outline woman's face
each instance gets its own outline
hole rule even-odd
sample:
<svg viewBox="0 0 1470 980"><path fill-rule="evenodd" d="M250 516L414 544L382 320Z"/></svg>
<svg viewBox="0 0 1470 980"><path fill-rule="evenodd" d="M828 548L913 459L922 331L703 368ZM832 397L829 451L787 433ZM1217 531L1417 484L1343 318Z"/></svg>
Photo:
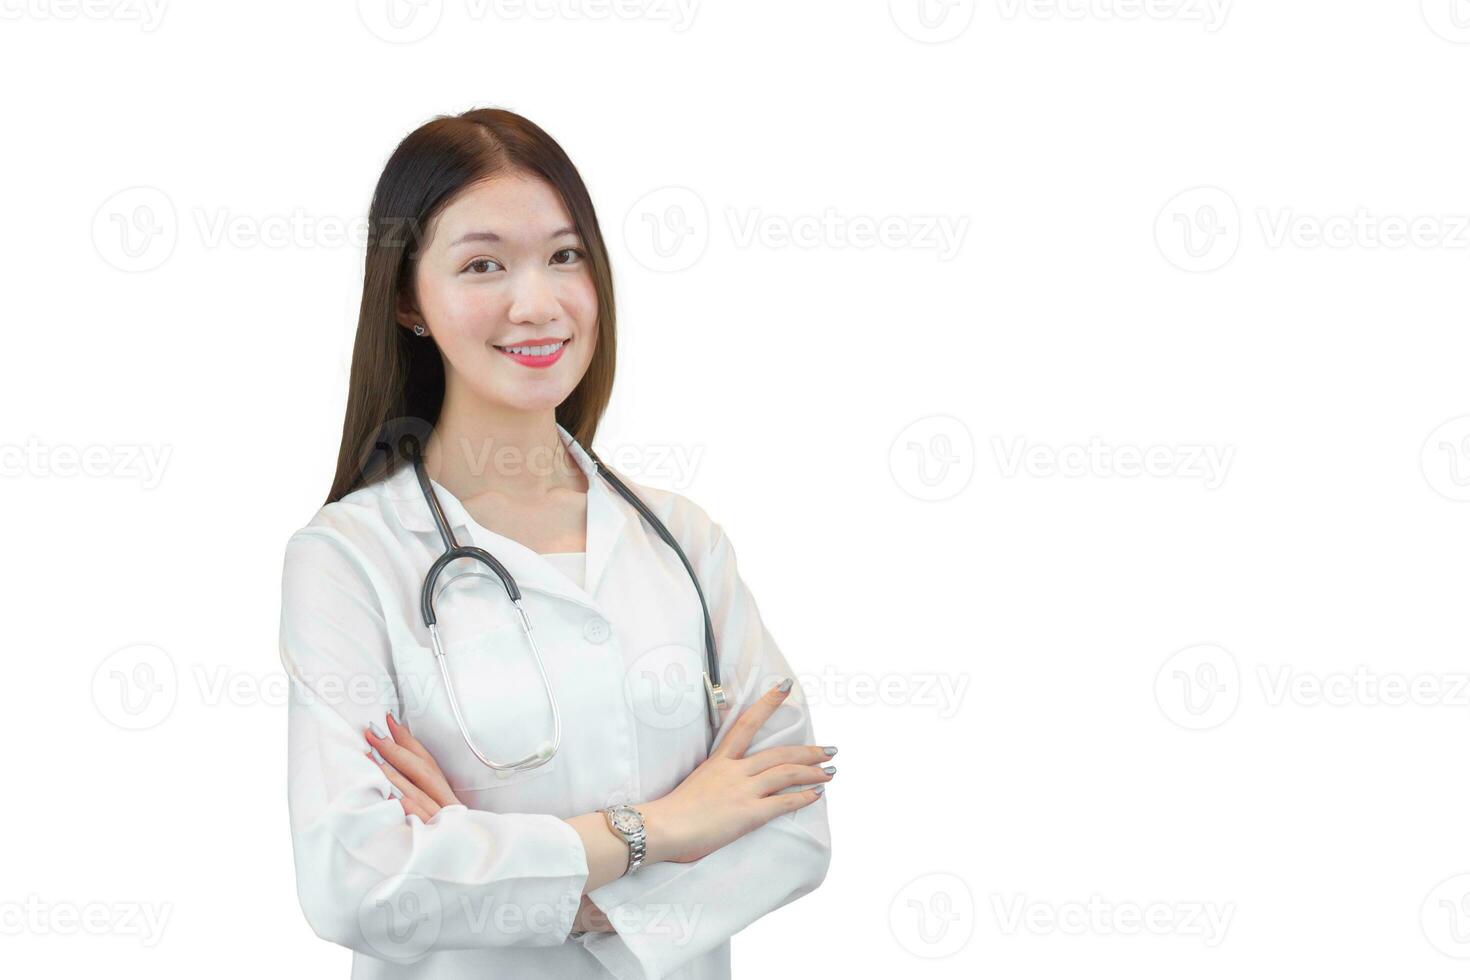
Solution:
<svg viewBox="0 0 1470 980"><path fill-rule="evenodd" d="M415 274L419 316L407 310L398 319L407 328L422 322L444 356L447 387L463 386L479 399L505 409L524 412L553 410L570 394L585 373L595 349L598 308L596 291L585 249L556 190L539 177L510 172L469 185L439 213ZM542 348L532 352L506 350L527 345Z"/></svg>

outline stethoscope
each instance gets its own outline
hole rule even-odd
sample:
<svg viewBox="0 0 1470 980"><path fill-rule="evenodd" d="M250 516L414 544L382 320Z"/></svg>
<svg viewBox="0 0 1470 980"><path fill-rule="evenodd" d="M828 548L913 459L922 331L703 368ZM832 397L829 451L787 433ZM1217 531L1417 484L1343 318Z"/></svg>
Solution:
<svg viewBox="0 0 1470 980"><path fill-rule="evenodd" d="M501 773L534 769L550 761L559 749L561 737L561 722L557 704L517 583L507 569L489 551L473 546L462 546L457 543L424 468L421 452L410 451L417 478L445 546L443 554L433 563L424 580L421 596L421 613L429 633L447 697L460 732L471 752L486 766ZM493 761L479 749L470 734L454 690L438 628L434 605L434 588L441 573L452 561L467 558L487 565L497 576L518 613L540 674L553 719L553 738L530 755L516 762L504 763ZM704 623L706 658L704 679L711 745L720 723L720 710L727 703L720 681L714 633L708 607L697 577L685 553L665 526L617 476L605 467L591 450L584 447L596 470L643 518L676 553L690 576L701 604Z"/></svg>

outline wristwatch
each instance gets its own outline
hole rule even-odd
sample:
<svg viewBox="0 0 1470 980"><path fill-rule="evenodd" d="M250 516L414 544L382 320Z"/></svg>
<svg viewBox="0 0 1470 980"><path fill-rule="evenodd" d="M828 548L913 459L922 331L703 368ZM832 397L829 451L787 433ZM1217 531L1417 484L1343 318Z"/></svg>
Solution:
<svg viewBox="0 0 1470 980"><path fill-rule="evenodd" d="M646 852L646 842L644 821L640 811L629 805L623 804L603 808L600 812L604 814L610 830L629 845L629 861L624 874L635 872L641 866Z"/></svg>

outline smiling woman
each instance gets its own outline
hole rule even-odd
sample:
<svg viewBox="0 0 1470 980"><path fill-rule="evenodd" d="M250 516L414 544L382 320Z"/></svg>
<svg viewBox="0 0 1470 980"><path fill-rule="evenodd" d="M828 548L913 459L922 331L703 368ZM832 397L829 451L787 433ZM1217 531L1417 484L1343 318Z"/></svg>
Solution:
<svg viewBox="0 0 1470 980"><path fill-rule="evenodd" d="M411 289L401 291L394 318L420 336L432 332L433 345L451 376L446 392L531 419L534 413L554 412L587 372L599 346L610 363L614 339L611 315L604 318L605 339L598 336L599 310L612 311L612 297L606 257L594 221L591 247L583 241L563 202L563 194L541 177L510 166L506 165L455 193L428 222ZM611 363L592 379L606 378L605 390L599 392L604 405L611 388ZM597 267L608 284L606 303L599 298ZM506 432L501 436L514 444L523 432ZM485 435L460 431L453 434L464 440ZM442 414L459 415L458 403ZM596 248L597 261L588 260L590 249ZM584 430L578 437L585 442L591 435ZM537 489L534 478L525 489Z"/></svg>
<svg viewBox="0 0 1470 980"><path fill-rule="evenodd" d="M615 377L612 272L584 182L558 145L526 118L489 108L432 121L407 136L391 156L374 193L362 299L337 471L325 504L286 544L280 651L291 681L289 786L298 896L315 933L354 950L354 977L728 978L731 936L752 922L818 887L830 864L825 788L835 747L814 745L808 704L738 572L733 546L719 525L688 498L616 475L589 449Z"/></svg>
<svg viewBox="0 0 1470 980"><path fill-rule="evenodd" d="M422 436L471 441L485 433L449 432L439 425L469 416L459 405L471 398L502 409L501 415L524 418L551 413L582 445L590 444L611 395L615 370L616 320L612 274L593 205L578 172L553 140L527 119L502 110L476 110L461 116L437 118L406 137L389 160L375 192L370 214L370 240L343 438L329 504L375 476L384 423L396 423L389 440L407 426ZM518 355L507 349L561 342L565 347L552 358ZM507 448L527 433L497 430ZM544 447L551 436L542 417L538 429ZM501 473L501 477L528 477L533 490L537 474Z"/></svg>

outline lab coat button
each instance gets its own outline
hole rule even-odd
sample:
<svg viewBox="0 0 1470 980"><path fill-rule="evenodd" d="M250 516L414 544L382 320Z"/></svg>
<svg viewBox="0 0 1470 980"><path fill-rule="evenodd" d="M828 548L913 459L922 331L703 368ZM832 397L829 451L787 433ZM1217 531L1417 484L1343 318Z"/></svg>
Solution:
<svg viewBox="0 0 1470 980"><path fill-rule="evenodd" d="M593 616L587 620L584 626L584 636L589 642L600 644L606 641L610 635L610 626L606 620L599 616Z"/></svg>

